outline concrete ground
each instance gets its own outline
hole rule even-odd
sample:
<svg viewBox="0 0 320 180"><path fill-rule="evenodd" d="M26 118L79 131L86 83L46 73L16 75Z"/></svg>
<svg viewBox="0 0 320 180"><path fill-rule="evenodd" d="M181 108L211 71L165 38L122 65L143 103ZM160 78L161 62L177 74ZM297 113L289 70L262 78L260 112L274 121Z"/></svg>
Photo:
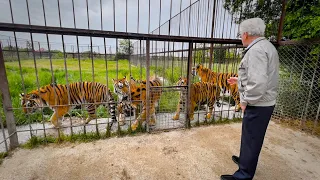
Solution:
<svg viewBox="0 0 320 180"><path fill-rule="evenodd" d="M0 179L33 179L112 179L219 179L220 174L232 173L237 169L237 165L232 162L231 155L238 154L239 150L241 130L241 123L200 127L187 130L179 130L154 134L147 134L131 137L113 138L86 143L72 143L54 144L30 150L20 149L15 150L12 156L5 159L0 168ZM267 132L256 174L255 179L260 180L309 180L320 179L320 139L300 132L288 129L271 122Z"/></svg>

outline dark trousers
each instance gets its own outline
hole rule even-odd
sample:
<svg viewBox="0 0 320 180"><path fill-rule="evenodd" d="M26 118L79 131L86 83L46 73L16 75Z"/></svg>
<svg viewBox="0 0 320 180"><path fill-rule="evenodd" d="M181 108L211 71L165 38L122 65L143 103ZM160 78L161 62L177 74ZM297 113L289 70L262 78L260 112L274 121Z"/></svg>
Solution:
<svg viewBox="0 0 320 180"><path fill-rule="evenodd" d="M275 106L265 107L251 106L247 106L245 112L244 110L244 115L242 125L241 145L240 149L239 164L239 169L235 172L233 176L237 179L241 180L244 179L253 179L256 169L260 152L262 147L266 131L272 114Z"/></svg>

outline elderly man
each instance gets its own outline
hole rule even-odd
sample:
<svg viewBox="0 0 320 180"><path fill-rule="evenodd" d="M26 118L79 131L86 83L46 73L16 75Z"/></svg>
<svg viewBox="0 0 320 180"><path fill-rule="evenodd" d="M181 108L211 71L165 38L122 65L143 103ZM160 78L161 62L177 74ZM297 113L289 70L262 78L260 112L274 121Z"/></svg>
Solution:
<svg viewBox="0 0 320 180"><path fill-rule="evenodd" d="M246 48L241 62L239 66L238 74L238 78L234 77L228 80L228 84L238 84L240 96L240 102L241 108L244 114L242 125L241 145L240 150L240 157L232 156L232 160L240 167L233 175L222 175L221 180L246 180L253 179L256 169L260 152L262 147L266 131L268 125L275 106L278 86L279 72L279 57L276 48L264 37L265 28L265 24L263 20L259 18L252 18L242 22L239 27L239 33L243 44Z"/></svg>

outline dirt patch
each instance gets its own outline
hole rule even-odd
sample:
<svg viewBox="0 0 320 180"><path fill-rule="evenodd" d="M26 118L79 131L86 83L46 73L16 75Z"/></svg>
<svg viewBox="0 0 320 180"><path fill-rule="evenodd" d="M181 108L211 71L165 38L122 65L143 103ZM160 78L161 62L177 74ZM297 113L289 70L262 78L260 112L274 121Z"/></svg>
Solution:
<svg viewBox="0 0 320 180"><path fill-rule="evenodd" d="M87 143L76 144L68 143L61 145L52 145L31 150L21 149L16 150L12 156L6 159L0 167L1 179L219 179L220 174L233 173L238 167L231 161L231 155L238 154L240 142L241 124L237 124L202 127L156 134L146 134L134 137L114 138ZM320 139L299 132L284 128L271 122L268 130L258 166L255 179L271 179L275 180L288 179L296 180L305 179L317 179L320 175Z"/></svg>

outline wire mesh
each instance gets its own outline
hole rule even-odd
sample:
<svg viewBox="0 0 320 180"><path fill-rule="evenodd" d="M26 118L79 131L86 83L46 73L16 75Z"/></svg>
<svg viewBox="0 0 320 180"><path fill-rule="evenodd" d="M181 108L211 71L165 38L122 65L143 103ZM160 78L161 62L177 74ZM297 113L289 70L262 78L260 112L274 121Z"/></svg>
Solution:
<svg viewBox="0 0 320 180"><path fill-rule="evenodd" d="M274 118L280 121L284 121L288 120L292 123L302 123L302 128L314 128L312 123L312 127L310 127L310 121L315 123L318 122L320 97L319 93L319 80L320 70L319 65L320 61L319 56L319 42L310 42L306 41L304 42L287 44L286 43L278 48L280 59L280 77L279 94L278 96L274 114ZM304 123L309 122L309 125Z"/></svg>

